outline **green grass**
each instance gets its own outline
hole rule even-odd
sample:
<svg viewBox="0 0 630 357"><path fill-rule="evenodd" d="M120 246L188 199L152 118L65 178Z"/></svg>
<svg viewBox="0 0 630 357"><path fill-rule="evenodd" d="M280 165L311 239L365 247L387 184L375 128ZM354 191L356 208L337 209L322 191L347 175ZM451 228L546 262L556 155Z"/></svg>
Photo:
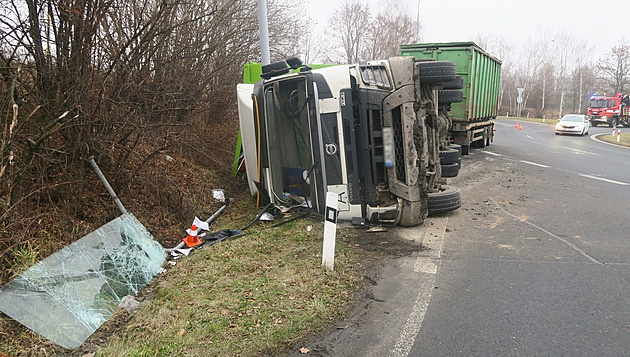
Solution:
<svg viewBox="0 0 630 357"><path fill-rule="evenodd" d="M331 272L321 267L323 224L319 221L297 220L276 228L264 227L266 223L256 223L249 235L202 249L181 260L164 275L159 276L152 285L148 301L135 315L128 326L111 340L108 346L99 350L97 356L260 356L283 350L303 337L316 332L341 316L350 302L354 291L363 286L347 231L338 231L335 271ZM311 232L306 231L307 224L315 226Z"/></svg>
<svg viewBox="0 0 630 357"><path fill-rule="evenodd" d="M630 130L624 131L622 128L621 133L620 140L621 141L617 142L617 137L615 134L614 138L611 134L601 135L597 137L599 139L606 142L622 146L626 146L630 147ZM612 129L611 132L612 134Z"/></svg>

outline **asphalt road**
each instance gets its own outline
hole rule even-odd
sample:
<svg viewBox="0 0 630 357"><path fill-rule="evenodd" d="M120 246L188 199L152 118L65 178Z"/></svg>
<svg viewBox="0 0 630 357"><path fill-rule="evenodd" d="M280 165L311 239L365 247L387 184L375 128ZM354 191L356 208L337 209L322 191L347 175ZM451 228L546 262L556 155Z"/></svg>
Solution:
<svg viewBox="0 0 630 357"><path fill-rule="evenodd" d="M554 136L553 126L523 122L523 130L516 129L513 121L497 120L495 142L487 148L474 150L462 159L463 169L451 183L462 189L462 208L444 216L430 218L426 226L410 230L401 230L397 233L422 242L428 249L412 256L391 261L383 270L372 291L369 299L336 328L308 342L313 356L625 356L630 355L630 203L630 150L598 142L590 136L600 133L611 134L611 129L604 127L591 128L589 136Z"/></svg>
<svg viewBox="0 0 630 357"><path fill-rule="evenodd" d="M407 356L630 356L630 228L630 150L597 142L590 137L554 135L552 126L523 122L523 130L518 130L511 121L498 121L495 142L491 147L476 150L463 161L470 166L456 181L463 191L464 207L450 217L449 228L453 230L446 234L433 293L420 329ZM590 129L590 134L611 133L611 128L598 127Z"/></svg>

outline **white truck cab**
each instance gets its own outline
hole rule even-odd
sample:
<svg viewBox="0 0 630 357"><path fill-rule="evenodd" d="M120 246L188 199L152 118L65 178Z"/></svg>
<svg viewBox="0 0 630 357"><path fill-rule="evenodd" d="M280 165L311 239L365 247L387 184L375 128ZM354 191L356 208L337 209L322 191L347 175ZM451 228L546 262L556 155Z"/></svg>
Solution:
<svg viewBox="0 0 630 357"><path fill-rule="evenodd" d="M260 196L261 203L270 202L281 211L296 206L311 207L320 212L324 212L326 192L335 192L338 196L338 220L364 219L373 222L410 226L421 224L434 205L433 214L458 209L461 203L460 191L445 185L446 180L442 176L442 167L446 155L452 167L459 159L459 152L455 155L446 138L450 122L446 111L438 110L437 93L444 83L456 78L453 62L417 61L410 57L396 57L389 59L334 66L313 70L294 58L261 67L263 80L252 85L240 84L238 89L240 125L248 178L251 192Z"/></svg>

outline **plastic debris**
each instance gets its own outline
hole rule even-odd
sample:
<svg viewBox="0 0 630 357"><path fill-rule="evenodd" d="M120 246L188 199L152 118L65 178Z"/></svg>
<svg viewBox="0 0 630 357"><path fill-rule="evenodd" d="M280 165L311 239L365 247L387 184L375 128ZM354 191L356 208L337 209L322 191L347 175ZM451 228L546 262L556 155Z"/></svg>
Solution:
<svg viewBox="0 0 630 357"><path fill-rule="evenodd" d="M223 189L213 189L212 191L213 197L217 200L221 202L225 202L225 194Z"/></svg>
<svg viewBox="0 0 630 357"><path fill-rule="evenodd" d="M194 220L192 224L201 230L205 230L208 231L209 229L209 225L207 222L203 221L197 217L195 216Z"/></svg>
<svg viewBox="0 0 630 357"><path fill-rule="evenodd" d="M262 214L259 219L262 221L270 221L274 220L274 216L270 213L266 212Z"/></svg>
<svg viewBox="0 0 630 357"><path fill-rule="evenodd" d="M242 233L242 230L232 230L227 229L219 231L208 234L204 237L204 242L203 246L209 246L219 242L223 241L232 236L237 235Z"/></svg>

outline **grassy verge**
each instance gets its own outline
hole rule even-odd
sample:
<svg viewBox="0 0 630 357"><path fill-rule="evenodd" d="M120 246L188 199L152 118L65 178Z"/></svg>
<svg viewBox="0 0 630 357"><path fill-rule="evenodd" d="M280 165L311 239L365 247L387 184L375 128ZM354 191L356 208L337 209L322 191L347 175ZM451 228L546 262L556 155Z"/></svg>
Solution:
<svg viewBox="0 0 630 357"><path fill-rule="evenodd" d="M609 134L605 135L601 135L597 137L599 139L606 142L622 146L625 146L630 147L630 132L626 132L625 134L623 130L621 132L620 140L621 141L617 142L617 137Z"/></svg>
<svg viewBox="0 0 630 357"><path fill-rule="evenodd" d="M321 256L323 225L320 220L314 221L297 220L276 228L257 223L248 235L199 250L192 255L181 260L166 273L155 280L147 294L147 302L133 317L131 321L110 339L108 345L98 350L97 356L258 356L280 351L306 335L316 332L343 314L353 294L362 284L349 238L350 231L339 231L334 273L321 268ZM311 231L306 231L309 224L314 226Z"/></svg>

